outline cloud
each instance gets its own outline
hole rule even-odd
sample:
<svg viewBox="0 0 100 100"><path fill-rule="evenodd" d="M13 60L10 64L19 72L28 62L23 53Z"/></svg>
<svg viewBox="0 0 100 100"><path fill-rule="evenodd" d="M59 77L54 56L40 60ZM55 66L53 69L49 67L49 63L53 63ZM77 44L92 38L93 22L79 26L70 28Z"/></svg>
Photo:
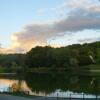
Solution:
<svg viewBox="0 0 100 100"><path fill-rule="evenodd" d="M15 53L16 52L15 49L11 48L0 48L0 53L5 53L3 54L8 53Z"/></svg>
<svg viewBox="0 0 100 100"><path fill-rule="evenodd" d="M78 40L80 44L81 43L89 43L97 41L100 41L100 37L96 38L92 38L80 39Z"/></svg>
<svg viewBox="0 0 100 100"><path fill-rule="evenodd" d="M37 15L42 16L45 14L45 10L44 9L40 9L37 11Z"/></svg>
<svg viewBox="0 0 100 100"><path fill-rule="evenodd" d="M97 0L70 0L70 2L66 3L63 5L57 8L58 9L64 9L68 10L65 17L49 23L44 23L32 24L26 25L22 31L15 33L14 33L12 37L13 43L11 47L16 50L23 52L30 50L33 47L37 45L43 45L41 46L47 45L48 39L59 36L59 34L65 35L71 33L74 35L76 33L80 31L89 30L99 30L100 28L100 5L95 1ZM80 42L85 40L79 40ZM56 9L55 7L54 11ZM40 12L41 14L41 11Z"/></svg>

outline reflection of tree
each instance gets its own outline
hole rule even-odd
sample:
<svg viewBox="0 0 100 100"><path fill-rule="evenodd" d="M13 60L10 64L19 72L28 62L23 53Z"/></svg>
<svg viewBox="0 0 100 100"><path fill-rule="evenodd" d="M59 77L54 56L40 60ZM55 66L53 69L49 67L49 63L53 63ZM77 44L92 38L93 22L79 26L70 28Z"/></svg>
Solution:
<svg viewBox="0 0 100 100"><path fill-rule="evenodd" d="M19 92L23 91L23 81L25 74L24 76L23 72L21 73L20 71L18 75L19 77L18 78L18 82L12 84L11 89L13 92Z"/></svg>
<svg viewBox="0 0 100 100"><path fill-rule="evenodd" d="M95 95L98 95L99 91L99 87L98 78L97 80L94 76L92 85L93 87L93 91Z"/></svg>
<svg viewBox="0 0 100 100"><path fill-rule="evenodd" d="M14 92L18 92L22 91L22 81L21 80L16 83L13 83L11 87L11 90Z"/></svg>
<svg viewBox="0 0 100 100"><path fill-rule="evenodd" d="M61 89L63 91L67 91L67 90L75 92L82 93L82 92L88 94L93 94L98 93L99 95L100 91L100 87L99 84L100 82L97 82L97 80L100 80L100 78L95 80L94 83L95 84L91 86L91 81L93 77L94 76L86 76L72 75L67 73L65 74L66 73L60 74L53 74L55 75L51 74L31 74L33 73L26 75L26 78L25 79L27 84L31 89L32 91L36 91L37 93L42 92L44 92L48 94L53 92L57 90L57 89Z"/></svg>

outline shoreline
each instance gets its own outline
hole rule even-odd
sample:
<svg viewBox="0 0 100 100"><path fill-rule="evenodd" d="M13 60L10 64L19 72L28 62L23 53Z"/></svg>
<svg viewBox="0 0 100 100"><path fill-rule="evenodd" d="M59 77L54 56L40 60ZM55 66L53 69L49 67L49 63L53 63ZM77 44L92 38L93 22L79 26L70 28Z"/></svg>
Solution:
<svg viewBox="0 0 100 100"><path fill-rule="evenodd" d="M18 73L0 73L0 75L16 75Z"/></svg>
<svg viewBox="0 0 100 100"><path fill-rule="evenodd" d="M6 94L0 94L0 100L100 100L100 98L70 98L56 97L38 97L40 96L32 97L28 97L18 96Z"/></svg>

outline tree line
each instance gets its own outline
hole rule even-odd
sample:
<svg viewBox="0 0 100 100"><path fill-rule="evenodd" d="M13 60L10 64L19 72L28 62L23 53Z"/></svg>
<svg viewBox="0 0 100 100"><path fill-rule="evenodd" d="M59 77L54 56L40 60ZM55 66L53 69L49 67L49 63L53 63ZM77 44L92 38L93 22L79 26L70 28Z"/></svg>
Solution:
<svg viewBox="0 0 100 100"><path fill-rule="evenodd" d="M53 68L51 67L56 68L80 68L78 67L94 64L100 64L100 42L95 42L93 43L87 43L80 45L82 44L76 44L70 45L65 47L55 48L48 46L43 47L39 46L36 47L31 49L30 51L25 54L0 54L0 66L3 67L17 67L21 66L22 67L26 66L28 68L35 68L42 67Z"/></svg>

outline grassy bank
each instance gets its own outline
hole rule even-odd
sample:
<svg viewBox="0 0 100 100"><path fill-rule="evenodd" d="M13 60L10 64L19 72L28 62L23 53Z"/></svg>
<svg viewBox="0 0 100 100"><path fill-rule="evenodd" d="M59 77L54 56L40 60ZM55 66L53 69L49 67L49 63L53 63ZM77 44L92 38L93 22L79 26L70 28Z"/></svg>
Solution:
<svg viewBox="0 0 100 100"><path fill-rule="evenodd" d="M11 68L5 67L0 67L0 73L17 73L19 71L24 70L22 68L12 67Z"/></svg>
<svg viewBox="0 0 100 100"><path fill-rule="evenodd" d="M94 65L82 66L78 68L80 69L75 69L61 68L48 68L44 67L40 68L31 68L27 69L28 72L39 73L67 73L65 72L72 74L85 75L100 75L100 64L92 64Z"/></svg>
<svg viewBox="0 0 100 100"><path fill-rule="evenodd" d="M21 71L25 72L26 70L26 72L39 73L62 73L72 71L72 73L76 72L78 74L87 74L89 72L92 74L96 74L100 75L100 64L92 64L94 65L82 66L78 67L78 69L73 69L75 68L71 69L65 68L58 67L60 68L53 67L47 68L49 67L44 67L30 68L26 68L24 71L23 68L19 67L21 68L15 67L8 68L4 67L0 67L0 73L12 73L23 72Z"/></svg>

